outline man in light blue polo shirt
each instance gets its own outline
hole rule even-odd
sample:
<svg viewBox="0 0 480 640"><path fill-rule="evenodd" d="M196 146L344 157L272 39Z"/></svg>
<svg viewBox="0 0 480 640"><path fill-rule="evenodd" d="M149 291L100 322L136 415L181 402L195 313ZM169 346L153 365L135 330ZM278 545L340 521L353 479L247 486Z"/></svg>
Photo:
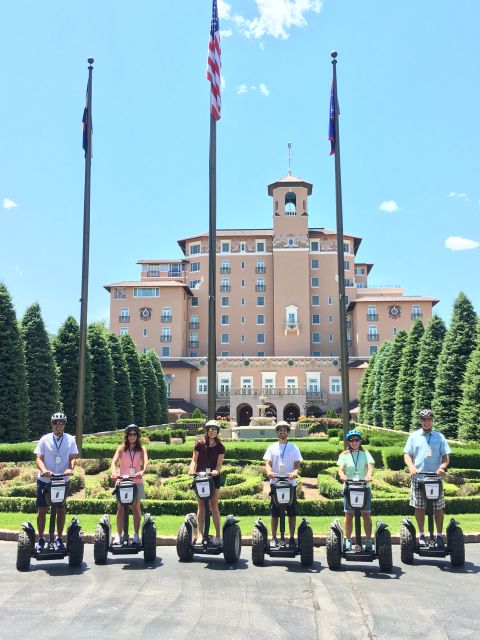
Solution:
<svg viewBox="0 0 480 640"><path fill-rule="evenodd" d="M426 505L425 498L418 483L418 479L423 478L423 473L435 473L440 477L444 475L449 463L449 456L451 450L444 436L433 428L433 412L428 409L422 409L419 413L421 428L410 434L404 449L404 459L412 478L410 498L410 505L415 508L415 517L418 525L420 546L428 546L424 530L425 511ZM433 505L435 521L437 527L436 544L440 547L444 546L442 531L443 527L445 500L443 491Z"/></svg>

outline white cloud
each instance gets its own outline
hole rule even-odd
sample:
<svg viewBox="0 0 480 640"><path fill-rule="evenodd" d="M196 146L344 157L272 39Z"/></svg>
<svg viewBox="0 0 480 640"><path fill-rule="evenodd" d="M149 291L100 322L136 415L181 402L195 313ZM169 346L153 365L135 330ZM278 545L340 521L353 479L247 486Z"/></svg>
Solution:
<svg viewBox="0 0 480 640"><path fill-rule="evenodd" d="M2 205L4 209L8 210L18 207L17 203L12 200L8 198L5 198L3 201Z"/></svg>
<svg viewBox="0 0 480 640"><path fill-rule="evenodd" d="M322 6L322 0L255 0L259 13L258 17L249 19L237 14L232 16L230 5L226 19L233 20L241 34L248 38L258 39L266 35L276 38L288 39L290 27L306 27L308 23L304 14L311 12L319 13Z"/></svg>
<svg viewBox="0 0 480 640"><path fill-rule="evenodd" d="M259 85L259 89L261 93L265 96L269 96L270 95L270 91L266 86L265 84L261 83Z"/></svg>
<svg viewBox="0 0 480 640"><path fill-rule="evenodd" d="M237 94L243 94L248 92L248 88L246 84L242 84L238 86L237 90Z"/></svg>
<svg viewBox="0 0 480 640"><path fill-rule="evenodd" d="M220 78L221 90L223 91L225 89L226 85L226 81L223 75L221 75Z"/></svg>
<svg viewBox="0 0 480 640"><path fill-rule="evenodd" d="M230 19L231 15L231 5L226 2L224 1L226 0L218 0L217 5L219 19Z"/></svg>
<svg viewBox="0 0 480 640"><path fill-rule="evenodd" d="M469 202L469 199L467 194L463 192L462 193L454 192L450 192L448 195L449 198L455 198L464 200L465 202Z"/></svg>
<svg viewBox="0 0 480 640"><path fill-rule="evenodd" d="M449 236L445 241L445 247L453 251L458 251L475 249L479 247L480 243L476 241L466 238L459 236Z"/></svg>
<svg viewBox="0 0 480 640"><path fill-rule="evenodd" d="M21 268L17 266L15 268L15 272L19 274L21 276L23 276L23 270L19 269Z"/></svg>
<svg viewBox="0 0 480 640"><path fill-rule="evenodd" d="M232 29L228 29L222 30L221 28L220 33L220 37L221 39L226 38L233 36L233 32Z"/></svg>
<svg viewBox="0 0 480 640"><path fill-rule="evenodd" d="M389 213L393 213L399 211L400 209L398 205L395 201L391 200L389 200L381 203L379 207L380 210Z"/></svg>

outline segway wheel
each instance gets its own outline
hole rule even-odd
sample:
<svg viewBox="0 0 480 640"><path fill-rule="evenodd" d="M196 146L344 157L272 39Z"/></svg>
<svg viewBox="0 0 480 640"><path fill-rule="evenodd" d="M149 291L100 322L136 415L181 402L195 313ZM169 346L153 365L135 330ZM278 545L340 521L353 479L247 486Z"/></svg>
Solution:
<svg viewBox="0 0 480 640"><path fill-rule="evenodd" d="M453 530L448 537L448 542L450 550L451 564L453 566L460 567L464 565L465 561L465 556L464 535L462 530L460 527L456 526Z"/></svg>
<svg viewBox="0 0 480 640"><path fill-rule="evenodd" d="M400 541L401 561L405 564L413 564L414 559L415 545L415 540L413 535L411 531L403 524L402 524L400 528Z"/></svg>
<svg viewBox="0 0 480 640"><path fill-rule="evenodd" d="M20 531L18 536L17 553L16 567L18 571L26 571L29 569L31 557L32 548L30 539L26 531L23 529Z"/></svg>
<svg viewBox="0 0 480 640"><path fill-rule="evenodd" d="M191 561L194 555L194 551L191 545L190 533L186 525L182 524L179 530L176 541L176 548L178 557L180 561Z"/></svg>
<svg viewBox="0 0 480 640"><path fill-rule="evenodd" d="M314 555L313 532L311 527L307 526L303 532L301 537L300 544L300 549L301 565L307 567L311 566L313 563Z"/></svg>
<svg viewBox="0 0 480 640"><path fill-rule="evenodd" d="M252 563L257 566L264 564L265 550L265 542L263 533L259 529L255 527L252 534Z"/></svg>
<svg viewBox="0 0 480 640"><path fill-rule="evenodd" d="M392 552L391 535L389 529L384 529L379 532L377 540L377 554L379 559L379 563L380 571L386 573L390 573L393 567Z"/></svg>
<svg viewBox="0 0 480 640"><path fill-rule="evenodd" d="M108 544L107 533L104 527L100 524L95 528L94 541L94 558L95 564L103 564L107 561L108 548Z"/></svg>
<svg viewBox="0 0 480 640"><path fill-rule="evenodd" d="M69 542L69 548L68 546L69 556L69 565L73 567L77 567L81 565L83 561L84 551L84 544L82 532L79 528L75 528L72 532Z"/></svg>
<svg viewBox="0 0 480 640"><path fill-rule="evenodd" d="M240 557L242 544L241 531L237 524L233 524L224 529L223 540L223 552L225 561L229 564L235 564L239 561Z"/></svg>
<svg viewBox="0 0 480 640"><path fill-rule="evenodd" d="M327 563L330 570L335 570L340 568L341 564L341 555L340 540L338 535L332 530L334 529L329 529L326 538L326 551Z"/></svg>
<svg viewBox="0 0 480 640"><path fill-rule="evenodd" d="M142 540L144 552L144 562L154 562L156 558L156 528L152 521L144 527L143 532Z"/></svg>

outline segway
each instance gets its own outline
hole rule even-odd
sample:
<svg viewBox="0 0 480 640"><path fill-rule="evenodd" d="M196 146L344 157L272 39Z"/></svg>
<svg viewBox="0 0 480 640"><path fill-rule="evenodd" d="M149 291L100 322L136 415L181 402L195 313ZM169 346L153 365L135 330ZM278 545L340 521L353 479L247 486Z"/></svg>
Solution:
<svg viewBox="0 0 480 640"><path fill-rule="evenodd" d="M205 510L205 517L202 541L194 544L193 539L197 538L198 528L197 515L193 513L188 514L179 529L176 541L176 550L180 561L191 561L195 554L210 555L218 555L223 553L225 561L229 564L236 564L240 557L242 544L241 531L238 525L239 520L232 515L227 516L222 528L222 544L215 544L209 534L210 524L210 497L215 489L214 481L210 473L204 472L195 473L191 487L199 499L204 502Z"/></svg>
<svg viewBox="0 0 480 640"><path fill-rule="evenodd" d="M263 565L265 555L276 558L293 558L300 555L301 565L307 567L313 565L313 532L307 520L303 517L298 529L298 539L292 548L285 539L285 523L287 507L291 505L295 499L296 487L286 475L275 475L277 482L271 486L272 501L279 509L280 540L278 545L272 546L268 541L268 531L261 517L255 522L252 537L252 561L254 565Z"/></svg>
<svg viewBox="0 0 480 640"><path fill-rule="evenodd" d="M62 508L66 504L68 482L60 475L52 475L50 483L45 483L44 492L47 504L50 508L49 531L49 540L42 549L35 547L35 529L29 521L22 523L18 536L16 568L20 571L25 571L29 569L31 558L41 561L46 560L62 560L68 556L69 565L76 568L82 564L84 552L83 532L77 519L73 518L67 528L66 537L66 545L59 549L55 549L55 532L57 513L57 508Z"/></svg>
<svg viewBox="0 0 480 640"><path fill-rule="evenodd" d="M126 554L135 555L143 552L144 562L153 562L156 558L156 526L150 514L145 514L141 529L141 544L133 543L129 537L129 515L131 505L136 501L138 486L126 476L122 476L112 493L116 496L117 502L124 507L124 514L123 533L119 544L113 543L112 530L109 514L104 514L96 528L94 538L94 559L96 564L105 564L109 552L113 555L122 555Z"/></svg>
<svg viewBox="0 0 480 640"><path fill-rule="evenodd" d="M436 545L434 534L434 514L433 503L440 497L442 490L442 479L434 473L422 473L423 478L418 480L419 487L425 498L428 520L429 538L427 546L420 546L419 542L416 537L416 529L409 517L403 518L400 533L401 561L406 564L412 564L414 560L414 554L425 557L438 558L450 557L451 566L464 566L465 558L464 535L457 521L452 517L446 529L447 544L441 547Z"/></svg>
<svg viewBox="0 0 480 640"><path fill-rule="evenodd" d="M391 572L393 566L392 557L391 535L387 524L377 520L376 527L374 548L369 552L362 547L361 536L361 512L367 500L368 490L366 481L355 481L347 480L345 484L345 494L348 506L354 511L355 527L355 547L349 550L344 549L344 539L342 526L339 520L334 520L327 534L326 541L326 548L327 564L331 570L340 569L342 558L347 561L368 562L379 561L379 567L382 572Z"/></svg>

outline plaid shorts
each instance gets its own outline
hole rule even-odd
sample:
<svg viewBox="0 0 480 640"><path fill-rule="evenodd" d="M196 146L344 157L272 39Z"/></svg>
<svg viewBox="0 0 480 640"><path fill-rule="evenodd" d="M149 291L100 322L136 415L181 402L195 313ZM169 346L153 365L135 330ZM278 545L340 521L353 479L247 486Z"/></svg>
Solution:
<svg viewBox="0 0 480 640"><path fill-rule="evenodd" d="M410 506L421 509L425 509L427 505L425 495L420 486L414 479L411 484L410 497ZM443 489L439 497L436 501L433 501L433 507L434 511L446 508L445 507L445 497Z"/></svg>

